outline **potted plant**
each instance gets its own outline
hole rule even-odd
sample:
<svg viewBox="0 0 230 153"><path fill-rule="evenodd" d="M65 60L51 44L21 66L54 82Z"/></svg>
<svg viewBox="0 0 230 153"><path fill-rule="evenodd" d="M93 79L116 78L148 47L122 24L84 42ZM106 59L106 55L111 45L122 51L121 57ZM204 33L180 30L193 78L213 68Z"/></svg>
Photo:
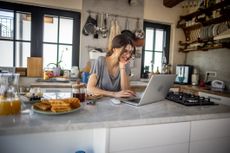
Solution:
<svg viewBox="0 0 230 153"><path fill-rule="evenodd" d="M55 77L63 75L64 72L61 68L61 63L64 61L62 60L64 51L68 51L68 48L64 48L66 49L62 50L60 58L56 63L50 63L46 66L49 67L50 65L54 65L53 69L52 67L53 71L53 76Z"/></svg>
<svg viewBox="0 0 230 153"><path fill-rule="evenodd" d="M54 78L55 77L60 76L61 72L61 70L60 63L63 61L59 61L56 63L50 63L46 66L49 67L50 65L54 65L53 69L52 67L53 73Z"/></svg>

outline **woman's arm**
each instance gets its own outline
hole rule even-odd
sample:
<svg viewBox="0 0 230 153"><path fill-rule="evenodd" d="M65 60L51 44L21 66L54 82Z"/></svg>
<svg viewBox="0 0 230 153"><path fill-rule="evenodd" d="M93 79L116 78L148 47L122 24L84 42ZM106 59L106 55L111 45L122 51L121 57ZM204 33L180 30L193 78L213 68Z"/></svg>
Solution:
<svg viewBox="0 0 230 153"><path fill-rule="evenodd" d="M133 96L136 94L133 91L129 90L122 90L118 92L115 92L103 90L97 87L96 88L97 78L96 74L91 74L89 78L87 86L87 90L92 94L103 95L103 96L118 97L128 97Z"/></svg>
<svg viewBox="0 0 230 153"><path fill-rule="evenodd" d="M118 68L120 69L120 75L121 79L120 77L121 81L121 90L129 90L130 89L130 85L128 75L127 75L125 66L123 67Z"/></svg>
<svg viewBox="0 0 230 153"><path fill-rule="evenodd" d="M99 88L96 87L97 79L97 75L95 74L91 74L88 81L87 88L87 89L90 93L100 95L113 97L114 93L110 91L103 90Z"/></svg>

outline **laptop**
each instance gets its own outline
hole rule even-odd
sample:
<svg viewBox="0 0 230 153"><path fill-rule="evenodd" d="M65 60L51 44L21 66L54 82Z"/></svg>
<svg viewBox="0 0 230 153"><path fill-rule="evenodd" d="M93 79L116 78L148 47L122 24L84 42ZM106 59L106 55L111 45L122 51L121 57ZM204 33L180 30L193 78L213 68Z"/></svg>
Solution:
<svg viewBox="0 0 230 153"><path fill-rule="evenodd" d="M152 75L145 90L142 94L142 95L136 97L120 98L119 100L122 102L132 105L136 106L140 106L164 100L170 88L174 83L176 76L176 74L159 74L157 75Z"/></svg>

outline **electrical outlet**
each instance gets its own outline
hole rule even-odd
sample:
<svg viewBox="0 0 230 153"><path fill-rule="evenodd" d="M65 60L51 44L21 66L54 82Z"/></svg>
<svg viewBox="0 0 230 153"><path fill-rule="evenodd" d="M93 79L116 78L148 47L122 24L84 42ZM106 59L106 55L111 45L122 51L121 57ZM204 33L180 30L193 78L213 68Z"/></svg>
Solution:
<svg viewBox="0 0 230 153"><path fill-rule="evenodd" d="M208 75L209 79L211 77L216 77L216 75L217 75L215 71L206 71L206 78Z"/></svg>

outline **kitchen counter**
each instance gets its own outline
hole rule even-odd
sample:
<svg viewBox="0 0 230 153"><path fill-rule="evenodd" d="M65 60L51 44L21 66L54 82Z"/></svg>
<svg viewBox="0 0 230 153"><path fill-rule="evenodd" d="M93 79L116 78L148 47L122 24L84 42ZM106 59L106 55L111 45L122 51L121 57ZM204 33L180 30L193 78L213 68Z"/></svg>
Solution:
<svg viewBox="0 0 230 153"><path fill-rule="evenodd" d="M230 92L228 91L215 91L210 89L212 88L208 87L203 87L188 85L174 85L176 88L177 86L183 89L194 90L192 91L199 92L203 92L216 95L220 96L229 97L230 97Z"/></svg>
<svg viewBox="0 0 230 153"><path fill-rule="evenodd" d="M0 135L24 134L29 133L35 133L65 131L78 130L83 129L106 128L136 126L169 123L181 122L212 119L226 118L230 118L230 107L225 105L205 106L201 106L189 107L166 100L151 104L138 107L131 106L126 104L115 105L111 103L110 98L104 97L95 104L97 105L86 105L86 103L82 103L82 107L75 112L67 114L61 115L46 115L38 114L34 112L29 109L25 111L19 115L11 116L0 116ZM30 108L30 104L27 104L27 107Z"/></svg>
<svg viewBox="0 0 230 153"><path fill-rule="evenodd" d="M201 87L189 85L184 85L174 84L175 89L176 88L179 88L192 91L195 92L203 92L220 96L226 97L230 97L230 92L228 91L215 91L211 90L207 87ZM71 88L72 86L75 82L62 83L60 82L35 82L31 84L31 87L51 88ZM132 88L138 91L143 91L147 85L149 83L146 81L131 81L130 84L131 88Z"/></svg>

